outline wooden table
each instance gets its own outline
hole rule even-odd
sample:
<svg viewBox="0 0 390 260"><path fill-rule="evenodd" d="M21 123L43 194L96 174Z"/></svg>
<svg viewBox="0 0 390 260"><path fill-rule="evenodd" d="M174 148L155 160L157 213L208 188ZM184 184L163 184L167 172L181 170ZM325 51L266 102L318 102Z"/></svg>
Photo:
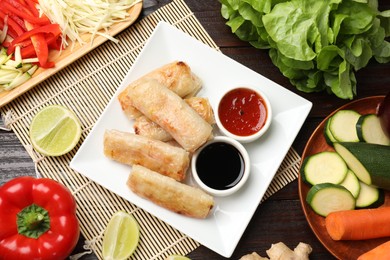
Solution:
<svg viewBox="0 0 390 260"><path fill-rule="evenodd" d="M301 155L306 144L311 134L322 120L335 109L350 101L342 100L324 93L314 93L308 94L297 91L270 61L267 50L258 50L239 40L231 32L220 13L220 3L215 0L186 0L187 4L221 50L226 55L314 103L313 108L293 144L296 151ZM317 239L307 223L301 207L298 192L298 182L294 181L275 194L259 206L250 223L242 237L231 259L237 259L244 255L254 251L265 257L265 252L272 244L281 241L293 249L300 241L310 244L313 248L310 259L330 259L334 258ZM0 131L0 185L16 176L35 174L33 162L13 132ZM390 64L379 64L372 60L367 67L356 73L357 81L358 98L377 95L383 95L390 91ZM188 255L192 259L226 259L216 253L202 246L201 246ZM144 7L141 17L145 16L171 1L165 0L160 1L154 0L144 0ZM74 253L82 252L83 238L81 238ZM380 9L390 9L390 4L381 2ZM95 255L86 255L81 259L96 259Z"/></svg>

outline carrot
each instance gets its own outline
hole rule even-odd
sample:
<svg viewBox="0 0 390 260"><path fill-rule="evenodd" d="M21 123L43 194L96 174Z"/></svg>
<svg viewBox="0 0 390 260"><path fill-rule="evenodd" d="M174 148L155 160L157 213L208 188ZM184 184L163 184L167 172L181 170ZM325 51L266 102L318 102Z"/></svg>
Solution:
<svg viewBox="0 0 390 260"><path fill-rule="evenodd" d="M381 208L339 211L330 213L325 220L326 229L330 236L334 240L360 240L376 238L390 236L390 207L379 207Z"/></svg>
<svg viewBox="0 0 390 260"><path fill-rule="evenodd" d="M390 255L390 241L383 243L369 251L359 256L357 260L368 260L387 259Z"/></svg>

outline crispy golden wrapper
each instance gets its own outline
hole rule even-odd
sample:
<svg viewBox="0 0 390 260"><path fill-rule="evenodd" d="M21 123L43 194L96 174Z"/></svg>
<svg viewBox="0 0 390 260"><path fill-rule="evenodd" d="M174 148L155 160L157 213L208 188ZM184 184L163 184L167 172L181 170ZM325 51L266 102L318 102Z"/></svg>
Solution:
<svg viewBox="0 0 390 260"><path fill-rule="evenodd" d="M131 133L127 133L116 130L106 130L104 137L104 154L110 159L129 165L139 164L179 181L181 181L185 179L190 160L189 153L180 147L176 147L166 143Z"/></svg>
<svg viewBox="0 0 390 260"><path fill-rule="evenodd" d="M184 149L190 152L193 152L208 140L212 134L212 126L208 123L198 114L180 97L172 91L165 87L156 80L150 80L146 81L141 81L136 84L132 84L127 94L132 101L132 104L149 119L157 124L172 136L174 140L178 142Z"/></svg>
<svg viewBox="0 0 390 260"><path fill-rule="evenodd" d="M214 205L214 200L212 196L197 188L178 182L171 178L165 176L139 165L134 165L128 179L127 184L132 191L138 195L149 200L158 205L175 212L187 216L197 218L206 218Z"/></svg>
<svg viewBox="0 0 390 260"><path fill-rule="evenodd" d="M145 116L140 116L135 119L133 128L136 134L163 141L165 142L174 139L171 135L157 124L152 121ZM207 98L199 97L193 97L185 99L185 102L201 116L204 120L210 124L214 124L215 120L213 110Z"/></svg>
<svg viewBox="0 0 390 260"><path fill-rule="evenodd" d="M180 61L174 61L154 70L143 76L139 79L131 84L129 85L135 84L139 81L151 80L157 80L158 82L174 92L181 97L184 98L195 96L197 92L201 89L202 84L200 79L192 72L190 67L184 62ZM142 114L132 105L132 101L127 94L130 89L131 88L127 87L118 95L118 99L121 105L122 109L125 113L128 118L132 119L137 117Z"/></svg>

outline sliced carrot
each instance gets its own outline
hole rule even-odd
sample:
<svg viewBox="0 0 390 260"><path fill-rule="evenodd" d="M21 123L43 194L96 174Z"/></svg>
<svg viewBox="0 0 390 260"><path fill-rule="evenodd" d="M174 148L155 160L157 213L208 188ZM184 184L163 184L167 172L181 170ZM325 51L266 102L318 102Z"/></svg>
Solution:
<svg viewBox="0 0 390 260"><path fill-rule="evenodd" d="M340 211L331 213L326 217L325 222L326 228L328 233L333 240L362 240L390 236L390 207L381 207L379 208Z"/></svg>
<svg viewBox="0 0 390 260"><path fill-rule="evenodd" d="M357 260L373 260L384 259L388 259L390 255L390 241L383 243L369 251L359 256Z"/></svg>

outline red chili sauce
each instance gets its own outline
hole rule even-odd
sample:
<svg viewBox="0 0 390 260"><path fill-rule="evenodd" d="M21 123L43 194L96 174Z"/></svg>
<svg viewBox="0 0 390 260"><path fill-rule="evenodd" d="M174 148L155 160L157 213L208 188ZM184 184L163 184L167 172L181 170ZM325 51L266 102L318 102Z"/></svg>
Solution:
<svg viewBox="0 0 390 260"><path fill-rule="evenodd" d="M219 105L218 110L219 119L224 127L233 134L240 136L249 136L259 131L264 125L267 118L267 109L263 98L253 90L245 88L238 88L230 91L223 97Z"/></svg>

